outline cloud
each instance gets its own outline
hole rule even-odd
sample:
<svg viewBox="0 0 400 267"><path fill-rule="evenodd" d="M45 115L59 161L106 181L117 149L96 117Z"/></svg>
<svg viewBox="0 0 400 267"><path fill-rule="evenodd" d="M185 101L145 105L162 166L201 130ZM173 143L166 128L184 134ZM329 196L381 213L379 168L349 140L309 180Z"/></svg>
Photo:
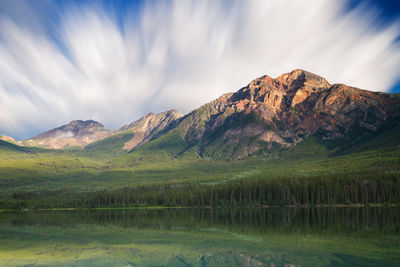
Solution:
<svg viewBox="0 0 400 267"><path fill-rule="evenodd" d="M113 129L132 121L149 112L158 112L173 108L187 112L227 92L235 91L257 77L268 73L273 77L300 67L325 77L331 82L344 83L369 90L386 91L399 80L400 58L400 45L394 41L400 34L400 23L396 21L384 26L379 23L377 10L361 4L351 11L344 11L345 1L295 0L278 0L274 1L237 1L233 2L211 1L146 2L139 12L125 12L125 16L107 11L103 7L93 4L60 8L57 14L57 21L49 28L49 24L33 19L35 27L29 27L28 23L3 14L0 18L0 134L6 134L21 138L27 138L75 119L94 119Z"/></svg>

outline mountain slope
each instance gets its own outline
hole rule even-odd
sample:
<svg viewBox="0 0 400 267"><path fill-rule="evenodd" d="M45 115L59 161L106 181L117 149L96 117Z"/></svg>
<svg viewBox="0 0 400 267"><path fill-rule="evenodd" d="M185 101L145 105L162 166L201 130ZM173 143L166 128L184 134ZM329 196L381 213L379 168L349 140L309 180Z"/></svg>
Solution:
<svg viewBox="0 0 400 267"><path fill-rule="evenodd" d="M124 144L124 149L130 150L135 147L145 142L158 135L168 127L174 122L183 116L183 114L176 110L171 110L157 114L150 113L140 119L122 127L117 131L122 132L130 132L134 134L133 138Z"/></svg>
<svg viewBox="0 0 400 267"><path fill-rule="evenodd" d="M329 140L340 139L350 139L354 136L361 136L370 134L376 131L389 119L396 118L400 113L400 99L398 95L366 91L341 84L330 85L324 78L303 70L294 70L275 79L268 76L263 76L255 80L235 93L226 94L215 100L198 108L182 118L175 127L159 138L138 149L143 152L161 149L173 156L181 156L188 153L197 154L203 157L213 157L242 158L252 155L273 153L282 149L293 146L313 135L317 135L321 138Z"/></svg>
<svg viewBox="0 0 400 267"><path fill-rule="evenodd" d="M144 144L153 138L157 137L163 133L167 129L174 126L183 115L183 114L176 110L169 110L169 111L156 114L150 113L139 119L114 131L112 135L104 139L91 143L84 148L88 151L109 154L118 154L125 153L137 146Z"/></svg>

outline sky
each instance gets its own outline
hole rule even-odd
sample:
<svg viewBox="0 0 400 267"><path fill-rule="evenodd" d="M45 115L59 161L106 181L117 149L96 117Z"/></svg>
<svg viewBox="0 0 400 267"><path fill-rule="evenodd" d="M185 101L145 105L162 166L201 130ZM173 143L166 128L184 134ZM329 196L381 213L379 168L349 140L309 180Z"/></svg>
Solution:
<svg viewBox="0 0 400 267"><path fill-rule="evenodd" d="M257 77L267 74L273 77L301 68L324 77L331 83L343 83L371 91L400 92L400 2L388 0L302 0L190 1L99 1L1 0L0 5L0 135L8 135L20 139L27 139L40 133L78 119L84 120L93 119L113 130L133 121L150 112L156 113L172 109L186 113L228 92L236 91Z"/></svg>

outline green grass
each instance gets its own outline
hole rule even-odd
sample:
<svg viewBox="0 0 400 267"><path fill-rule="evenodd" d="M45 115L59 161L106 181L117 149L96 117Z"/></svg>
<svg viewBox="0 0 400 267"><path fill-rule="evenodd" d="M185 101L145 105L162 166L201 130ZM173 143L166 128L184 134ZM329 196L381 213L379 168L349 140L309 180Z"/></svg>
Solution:
<svg viewBox="0 0 400 267"><path fill-rule="evenodd" d="M120 134L114 135L87 145L84 149L83 154L93 157L97 158L102 157L108 158L117 156L122 154L126 154L127 150L123 148L126 142L127 142L133 138L134 134L129 132L125 132Z"/></svg>

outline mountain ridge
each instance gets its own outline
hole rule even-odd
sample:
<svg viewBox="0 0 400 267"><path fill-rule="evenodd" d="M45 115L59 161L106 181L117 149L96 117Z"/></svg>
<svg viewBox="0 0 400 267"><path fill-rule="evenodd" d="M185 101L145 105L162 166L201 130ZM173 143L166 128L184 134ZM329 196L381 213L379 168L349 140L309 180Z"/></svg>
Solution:
<svg viewBox="0 0 400 267"><path fill-rule="evenodd" d="M118 132L128 131L134 133L133 138L123 145L125 150L130 150L139 145L147 141L163 131L165 129L172 123L185 115L174 109L168 111L159 113L158 114L150 113L139 119L133 122L118 129Z"/></svg>
<svg viewBox="0 0 400 267"><path fill-rule="evenodd" d="M164 149L172 156L182 155L190 151L202 157L215 157L224 156L241 158L260 153L265 153L293 146L311 136L318 134L324 139L333 139L348 138L351 132L358 131L359 134L364 135L377 131L386 121L400 115L400 97L394 94L367 91L342 84L330 84L325 78L304 70L297 69L274 78L264 75L255 79L235 92L227 93L212 101L201 106L185 115L176 110L171 110L157 114L150 113L131 123L114 130L108 130L101 124L92 120L84 121L75 121L36 136L27 144L58 148L64 148L70 146L93 147L102 139L112 144L114 136L124 136L123 150L129 151L150 149L151 150Z"/></svg>

